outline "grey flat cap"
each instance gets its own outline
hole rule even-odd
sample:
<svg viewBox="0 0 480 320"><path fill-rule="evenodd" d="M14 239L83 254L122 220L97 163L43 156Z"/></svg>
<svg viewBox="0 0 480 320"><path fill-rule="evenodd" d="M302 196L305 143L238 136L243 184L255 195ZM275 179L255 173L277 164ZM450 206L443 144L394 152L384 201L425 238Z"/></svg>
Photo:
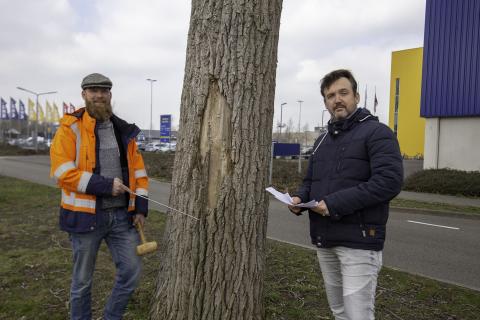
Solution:
<svg viewBox="0 0 480 320"><path fill-rule="evenodd" d="M112 81L107 77L101 74L97 73L93 73L93 74L88 75L83 79L81 84L81 88L84 89L92 87L99 87L112 89Z"/></svg>

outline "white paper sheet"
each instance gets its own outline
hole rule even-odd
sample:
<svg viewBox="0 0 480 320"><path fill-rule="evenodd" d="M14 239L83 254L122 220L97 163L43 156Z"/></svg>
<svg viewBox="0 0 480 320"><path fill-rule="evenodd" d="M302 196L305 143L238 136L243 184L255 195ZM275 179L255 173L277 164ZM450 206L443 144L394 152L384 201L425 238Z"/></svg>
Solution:
<svg viewBox="0 0 480 320"><path fill-rule="evenodd" d="M317 206L318 206L318 202L314 200L312 200L306 203L294 204L293 205L293 201L291 197L288 193L282 193L278 191L272 187L269 187L265 190L272 194L275 198L284 203L291 206L298 207L313 208Z"/></svg>

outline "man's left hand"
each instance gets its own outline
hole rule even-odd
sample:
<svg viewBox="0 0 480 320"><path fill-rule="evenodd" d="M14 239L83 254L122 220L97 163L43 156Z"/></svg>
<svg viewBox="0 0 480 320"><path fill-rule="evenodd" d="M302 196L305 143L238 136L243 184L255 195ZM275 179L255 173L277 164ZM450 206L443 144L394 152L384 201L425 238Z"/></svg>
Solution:
<svg viewBox="0 0 480 320"><path fill-rule="evenodd" d="M322 199L315 208L311 209L313 211L323 216L329 216L329 212L325 202Z"/></svg>
<svg viewBox="0 0 480 320"><path fill-rule="evenodd" d="M136 214L135 216L134 214L133 223L135 225L140 225L143 229L143 227L145 223L145 216L142 214Z"/></svg>

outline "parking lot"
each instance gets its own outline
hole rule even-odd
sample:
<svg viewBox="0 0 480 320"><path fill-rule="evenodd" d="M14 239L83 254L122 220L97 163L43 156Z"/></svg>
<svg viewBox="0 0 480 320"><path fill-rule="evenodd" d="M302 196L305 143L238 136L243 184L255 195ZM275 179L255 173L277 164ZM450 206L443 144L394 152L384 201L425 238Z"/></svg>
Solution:
<svg viewBox="0 0 480 320"><path fill-rule="evenodd" d="M147 152L174 152L176 149L176 141L174 141L167 143L158 141L154 141L149 143L147 143L143 141L137 141L137 145L139 149L139 150Z"/></svg>

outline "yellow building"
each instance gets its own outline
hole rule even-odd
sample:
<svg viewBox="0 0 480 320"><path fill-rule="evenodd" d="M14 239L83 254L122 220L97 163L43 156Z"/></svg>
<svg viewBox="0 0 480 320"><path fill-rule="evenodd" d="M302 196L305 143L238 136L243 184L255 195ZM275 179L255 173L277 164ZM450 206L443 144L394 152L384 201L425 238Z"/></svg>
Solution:
<svg viewBox="0 0 480 320"><path fill-rule="evenodd" d="M389 125L397 136L400 146L401 152L405 157L412 158L423 157L424 151L425 119L420 117L421 88L422 76L422 69L423 47L392 52L390 92Z"/></svg>

